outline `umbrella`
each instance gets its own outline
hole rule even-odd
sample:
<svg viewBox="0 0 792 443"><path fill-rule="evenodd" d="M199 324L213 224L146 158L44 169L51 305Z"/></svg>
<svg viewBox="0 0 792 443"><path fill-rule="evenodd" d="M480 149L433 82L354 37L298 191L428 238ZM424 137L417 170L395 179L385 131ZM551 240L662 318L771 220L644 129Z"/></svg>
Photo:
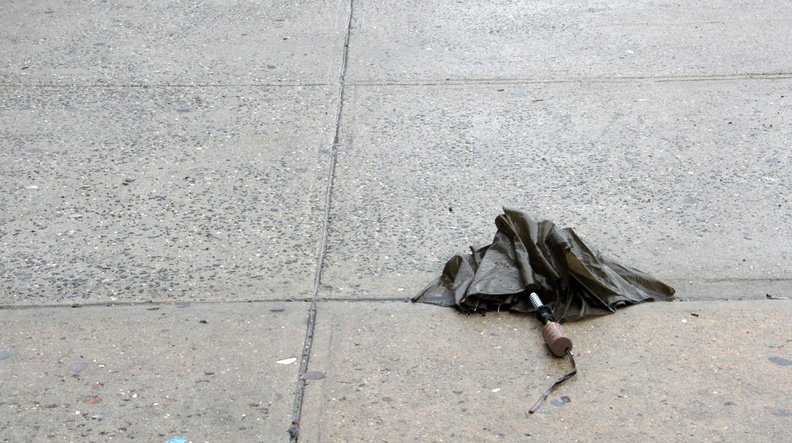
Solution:
<svg viewBox="0 0 792 443"><path fill-rule="evenodd" d="M534 312L543 324L543 334L552 352L558 356L568 355L573 369L550 388L529 412L534 412L555 387L576 373L571 343L559 323L589 316L609 314L621 307L646 301L666 300L674 296L674 289L651 276L636 269L622 265L602 256L594 249L588 246L569 228L559 229L552 221L535 219L525 212L504 207L504 213L495 219L497 231L491 244L481 247L471 248L471 254L456 255L447 262L441 275L416 296L412 301L454 307L466 313L508 310L527 313Z"/></svg>

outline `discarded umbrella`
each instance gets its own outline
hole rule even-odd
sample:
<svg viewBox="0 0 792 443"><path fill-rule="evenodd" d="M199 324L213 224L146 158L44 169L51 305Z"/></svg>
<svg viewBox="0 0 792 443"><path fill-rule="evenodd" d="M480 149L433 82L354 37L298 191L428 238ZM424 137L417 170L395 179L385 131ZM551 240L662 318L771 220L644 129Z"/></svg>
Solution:
<svg viewBox="0 0 792 443"><path fill-rule="evenodd" d="M565 320L612 313L617 308L646 301L670 299L675 290L647 274L630 267L620 265L600 255L596 250L589 247L569 228L558 229L552 221L534 219L525 212L504 208L504 213L496 218L497 231L491 245L471 249L471 254L458 255L449 260L440 276L415 297L412 301L454 307L466 313L507 310L526 313L534 312L543 324L543 335L554 356L569 356L573 370L551 386L529 412L534 413L554 388L576 374L572 345L559 323Z"/></svg>

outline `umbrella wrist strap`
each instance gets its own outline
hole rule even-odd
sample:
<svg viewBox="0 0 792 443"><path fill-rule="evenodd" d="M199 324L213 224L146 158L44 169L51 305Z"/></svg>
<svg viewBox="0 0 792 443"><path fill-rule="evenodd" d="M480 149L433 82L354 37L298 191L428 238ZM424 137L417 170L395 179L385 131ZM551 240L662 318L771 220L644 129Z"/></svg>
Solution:
<svg viewBox="0 0 792 443"><path fill-rule="evenodd" d="M546 391L544 393L528 412L532 414L538 410L542 405L546 399L553 391L557 387L575 375L577 371L575 361L571 349L567 348L566 353L569 357L572 369L571 371L559 379Z"/></svg>

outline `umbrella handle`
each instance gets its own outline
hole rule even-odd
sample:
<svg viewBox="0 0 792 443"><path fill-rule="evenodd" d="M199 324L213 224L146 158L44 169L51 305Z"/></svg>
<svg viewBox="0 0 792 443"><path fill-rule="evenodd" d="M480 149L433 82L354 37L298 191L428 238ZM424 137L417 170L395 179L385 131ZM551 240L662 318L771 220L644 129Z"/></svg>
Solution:
<svg viewBox="0 0 792 443"><path fill-rule="evenodd" d="M548 347L555 356L560 357L566 356L567 350L571 350L573 346L571 339L566 334L561 324L553 321L549 321L542 327L542 335Z"/></svg>
<svg viewBox="0 0 792 443"><path fill-rule="evenodd" d="M532 292L528 297L536 310L537 318L543 323L542 334L545 341L548 347L555 356L560 357L566 356L567 349L572 349L573 345L571 340L566 334L563 327L559 323L554 321L550 308L543 304L538 294Z"/></svg>

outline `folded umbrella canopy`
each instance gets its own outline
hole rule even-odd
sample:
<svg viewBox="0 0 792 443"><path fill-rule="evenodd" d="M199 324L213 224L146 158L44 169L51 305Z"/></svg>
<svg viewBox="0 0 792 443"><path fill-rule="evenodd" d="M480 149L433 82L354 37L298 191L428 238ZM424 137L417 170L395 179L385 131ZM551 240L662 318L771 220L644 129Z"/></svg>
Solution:
<svg viewBox="0 0 792 443"><path fill-rule="evenodd" d="M586 245L570 228L558 229L552 221L534 219L525 212L504 208L504 213L496 218L497 233L490 245L473 249L471 254L457 255L448 261L441 275L415 297L412 301L455 307L465 313L507 310L522 312L534 312L544 325L542 332L548 346L556 356L568 355L573 369L549 388L529 412L534 413L554 388L576 374L571 342L557 322L565 320L612 313L617 308L646 301L670 299L675 292L673 288L636 269L620 265L603 257L595 250Z"/></svg>
<svg viewBox="0 0 792 443"><path fill-rule="evenodd" d="M509 310L521 312L535 312L528 295L532 292L538 293L546 305L552 309L556 321L611 313L619 307L651 300L666 300L673 296L674 289L647 274L630 267L620 265L604 257L584 243L571 228L558 229L552 221L534 219L525 212L504 208L504 213L496 218L497 233L490 245L472 249L472 254L458 255L449 260L440 276L415 297L412 301L455 307L464 312L479 312Z"/></svg>

